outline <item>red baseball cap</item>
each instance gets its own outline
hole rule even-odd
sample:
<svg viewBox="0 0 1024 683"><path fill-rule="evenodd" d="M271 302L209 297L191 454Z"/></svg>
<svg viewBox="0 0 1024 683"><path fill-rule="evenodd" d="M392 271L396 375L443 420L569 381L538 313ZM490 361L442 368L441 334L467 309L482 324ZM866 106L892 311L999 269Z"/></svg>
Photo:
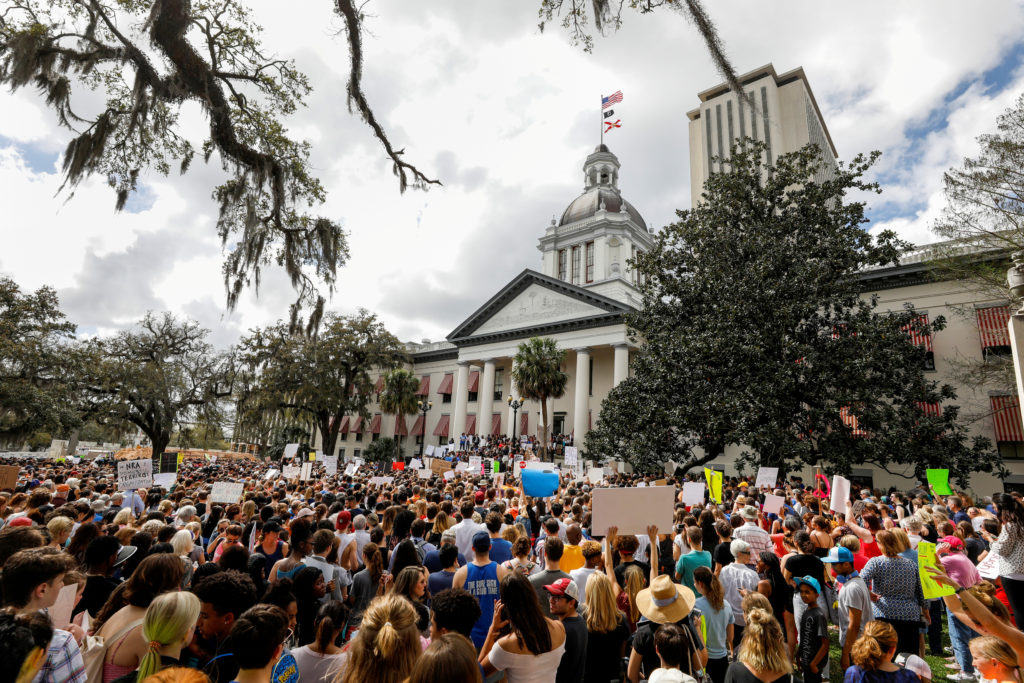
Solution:
<svg viewBox="0 0 1024 683"><path fill-rule="evenodd" d="M8 522L7 527L27 526L32 526L33 522L30 518L25 516L15 518Z"/></svg>
<svg viewBox="0 0 1024 683"><path fill-rule="evenodd" d="M485 495L483 491L478 490L475 494L475 499L477 503L481 503L484 501Z"/></svg>
<svg viewBox="0 0 1024 683"><path fill-rule="evenodd" d="M568 578L562 578L552 584L544 586L545 590L554 595L566 596L579 602L579 589L577 584L572 580Z"/></svg>
<svg viewBox="0 0 1024 683"><path fill-rule="evenodd" d="M940 537L939 542L948 544L952 549L960 549L964 548L964 543L959 537L953 536Z"/></svg>
<svg viewBox="0 0 1024 683"><path fill-rule="evenodd" d="M351 513L347 510L343 510L338 513L336 524L336 528L339 529L345 528L351 521Z"/></svg>

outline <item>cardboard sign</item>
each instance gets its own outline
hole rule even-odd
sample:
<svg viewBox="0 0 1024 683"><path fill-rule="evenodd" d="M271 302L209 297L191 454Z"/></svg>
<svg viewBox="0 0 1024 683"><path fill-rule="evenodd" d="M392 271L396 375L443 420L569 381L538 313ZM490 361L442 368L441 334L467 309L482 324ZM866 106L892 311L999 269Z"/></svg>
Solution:
<svg viewBox="0 0 1024 683"><path fill-rule="evenodd" d="M293 479L298 478L300 474L300 470L299 466L291 465L287 465L282 468L282 473L285 479Z"/></svg>
<svg viewBox="0 0 1024 683"><path fill-rule="evenodd" d="M287 459L286 460L294 458L298 451L299 445L298 443L290 443L285 445L283 452L283 459Z"/></svg>
<svg viewBox="0 0 1024 683"><path fill-rule="evenodd" d="M152 460L146 459L140 459L138 460L124 460L117 463L118 490L132 490L151 486L153 481L152 470L153 465Z"/></svg>
<svg viewBox="0 0 1024 683"><path fill-rule="evenodd" d="M435 457L430 463L430 468L433 473L438 475L442 474L446 471L451 469L451 463Z"/></svg>
<svg viewBox="0 0 1024 683"><path fill-rule="evenodd" d="M244 483L223 482L215 482L210 493L210 501L214 503L238 503L243 495Z"/></svg>
<svg viewBox="0 0 1024 683"><path fill-rule="evenodd" d="M78 587L78 583L72 583L62 587L57 597L56 601L48 610L49 615L52 623L55 628L66 629L70 623L72 610L75 604L75 599Z"/></svg>
<svg viewBox="0 0 1024 683"><path fill-rule="evenodd" d="M427 468L417 469L417 474L419 479L429 479L432 477L432 473L431 469Z"/></svg>
<svg viewBox="0 0 1024 683"><path fill-rule="evenodd" d="M765 498L762 509L765 514L773 514L781 516L784 505L784 497L768 494Z"/></svg>
<svg viewBox="0 0 1024 683"><path fill-rule="evenodd" d="M949 484L949 469L926 469L926 476L929 484L937 495L952 495L953 492Z"/></svg>
<svg viewBox="0 0 1024 683"><path fill-rule="evenodd" d="M338 455L333 455L331 456L324 456L323 460L326 476L333 476L337 474L338 464Z"/></svg>
<svg viewBox="0 0 1024 683"><path fill-rule="evenodd" d="M604 477L604 469L600 467L592 467L587 470L585 478L591 483L596 484L601 481Z"/></svg>
<svg viewBox="0 0 1024 683"><path fill-rule="evenodd" d="M768 488L774 489L777 483L779 468L775 467L760 467L755 481L755 488L767 487Z"/></svg>
<svg viewBox="0 0 1024 683"><path fill-rule="evenodd" d="M352 463L347 465L344 471L344 476L351 476L355 474L358 468L354 463Z"/></svg>
<svg viewBox="0 0 1024 683"><path fill-rule="evenodd" d="M630 488L597 488L592 493L593 514L592 523L593 534L603 535L610 526L617 526L619 535L632 534L646 534L648 526L652 524L667 532L672 528L675 492L674 487L649 487L644 489Z"/></svg>
<svg viewBox="0 0 1024 683"><path fill-rule="evenodd" d="M925 568L938 566L939 561L936 554L936 544L924 541L920 541L917 548L918 556L918 565L922 590L925 599L938 598L954 594L955 588L938 584L927 572Z"/></svg>
<svg viewBox="0 0 1024 683"><path fill-rule="evenodd" d="M839 475L835 475L832 482L831 489L830 510L846 515L846 504L850 496L851 485L849 480Z"/></svg>
<svg viewBox="0 0 1024 683"><path fill-rule="evenodd" d="M300 468L300 473L299 478L303 481L307 481L311 479L312 467L313 463L308 461L303 463Z"/></svg>
<svg viewBox="0 0 1024 683"><path fill-rule="evenodd" d="M665 479L659 479L654 481L652 485L655 486L666 486L667 484L667 480Z"/></svg>
<svg viewBox="0 0 1024 683"><path fill-rule="evenodd" d="M703 482L685 482L683 486L683 501L684 505L695 506L703 506L705 498L704 494L705 486Z"/></svg>
<svg viewBox="0 0 1024 683"><path fill-rule="evenodd" d="M424 451L424 455L427 456L431 456L433 455L435 451L435 447L432 445L426 445Z"/></svg>
<svg viewBox="0 0 1024 683"><path fill-rule="evenodd" d="M168 488L176 482L177 474L173 472L169 473L161 473L153 475L153 486L160 486L166 488Z"/></svg>
<svg viewBox="0 0 1024 683"><path fill-rule="evenodd" d="M9 490L13 491L17 484L19 477L20 467L16 466L5 465L0 467L0 490Z"/></svg>
<svg viewBox="0 0 1024 683"><path fill-rule="evenodd" d="M444 471L443 476L445 480L450 480L454 479L455 475L455 471L451 470L448 470Z"/></svg>

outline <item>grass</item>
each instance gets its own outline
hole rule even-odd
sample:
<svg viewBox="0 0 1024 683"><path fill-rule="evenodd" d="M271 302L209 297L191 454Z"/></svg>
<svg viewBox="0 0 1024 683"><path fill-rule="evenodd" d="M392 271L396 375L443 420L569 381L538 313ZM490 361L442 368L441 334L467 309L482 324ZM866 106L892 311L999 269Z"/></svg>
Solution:
<svg viewBox="0 0 1024 683"><path fill-rule="evenodd" d="M829 628L831 641L830 654L830 683L842 683L845 671L840 667L840 660L842 649L838 639L838 628ZM943 656L936 657L926 654L925 659L932 671L932 683L948 683L948 675L959 671L948 669ZM943 647L948 647L950 643L947 624L943 613L942 635Z"/></svg>

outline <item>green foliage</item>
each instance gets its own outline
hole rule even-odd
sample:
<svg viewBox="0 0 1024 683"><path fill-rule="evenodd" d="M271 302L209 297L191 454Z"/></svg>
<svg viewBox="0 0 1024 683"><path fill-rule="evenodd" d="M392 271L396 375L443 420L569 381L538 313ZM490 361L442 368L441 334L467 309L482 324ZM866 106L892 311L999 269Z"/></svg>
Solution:
<svg viewBox="0 0 1024 683"><path fill-rule="evenodd" d="M32 293L23 293L12 280L0 277L0 444L18 445L37 431L71 429L80 423L74 407L74 382L80 360L72 342L75 326L66 320L53 289L44 287Z"/></svg>
<svg viewBox="0 0 1024 683"><path fill-rule="evenodd" d="M287 425L272 430L270 438L266 444L261 450L261 454L270 457L272 461L279 461L282 459L285 447L289 443L300 443L300 449L303 444L308 444L309 438L308 432L304 429L296 425Z"/></svg>
<svg viewBox="0 0 1024 683"><path fill-rule="evenodd" d="M550 427L547 423L547 401L563 397L569 376L561 369L565 362L566 352L557 348L555 341L549 338L533 337L527 341L519 344L513 366L512 381L520 396L526 399L539 401L544 424L540 425L541 458L546 457Z"/></svg>
<svg viewBox="0 0 1024 683"><path fill-rule="evenodd" d="M369 419L368 405L374 389L369 373L374 370L392 368L407 359L402 343L384 327L374 314L362 310L351 316L328 314L316 335L292 334L283 321L264 329L256 329L238 343L238 370L235 395L236 405L236 434L249 434L249 440L266 444L271 434L271 426L278 417L313 424L321 432L323 452L334 454L343 417L360 415Z"/></svg>
<svg viewBox="0 0 1024 683"><path fill-rule="evenodd" d="M362 456L367 462L380 463L385 464L394 461L398 454L399 444L398 440L390 437L382 437L370 443L362 452Z"/></svg>
<svg viewBox="0 0 1024 683"><path fill-rule="evenodd" d="M154 457L165 451L177 423L199 422L219 431L224 421L224 399L231 395L231 384L234 373L229 356L217 352L206 340L208 332L193 321L176 319L170 312L159 315L149 314L133 329L121 332L112 338L90 342L95 359L85 371L85 391L90 415L105 424L124 429L129 425L137 426L151 440Z"/></svg>
<svg viewBox="0 0 1024 683"><path fill-rule="evenodd" d="M48 432L40 431L33 434L27 441L30 450L44 450L49 447L53 439L52 435Z"/></svg>
<svg viewBox="0 0 1024 683"><path fill-rule="evenodd" d="M858 157L834 170L825 169L814 147L779 157L771 169L762 166L763 145L749 140L729 158L729 172L710 176L699 206L678 213L679 220L659 233L655 249L637 257L635 265L642 275L643 308L628 321L636 336L645 340L633 364L634 374L612 390L586 443L590 452L622 456L640 471L653 472L671 458L688 470L720 456L730 444L746 448L740 463L788 466L821 464L830 472L848 474L853 466L868 463L883 467L910 465L923 477L924 468L941 465L962 481L973 471L992 471L999 462L987 438L970 440L959 422L954 390L925 378L923 350L914 345L905 330L912 326L924 334L944 327L941 317L928 326L918 323L911 308L888 315L876 311L877 301L860 296L856 276L864 268L894 263L906 246L886 231L873 238L864 230L864 204L844 199L849 190L878 191L862 179L874 158ZM943 417L925 417L920 404L943 402ZM869 437L855 433L841 415L847 410Z"/></svg>
<svg viewBox="0 0 1024 683"><path fill-rule="evenodd" d="M405 416L413 414L417 411L419 399L416 394L420 383L419 378L411 372L401 368L388 372L385 376L384 386L379 401L382 412L396 416L396 420L401 423L405 421ZM395 436L396 450L400 449L401 443L401 437Z"/></svg>

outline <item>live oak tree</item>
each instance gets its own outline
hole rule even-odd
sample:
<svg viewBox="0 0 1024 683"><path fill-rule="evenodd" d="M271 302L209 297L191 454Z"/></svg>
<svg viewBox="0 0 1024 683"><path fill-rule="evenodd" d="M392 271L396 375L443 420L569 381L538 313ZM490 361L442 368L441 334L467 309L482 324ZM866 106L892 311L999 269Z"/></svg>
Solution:
<svg viewBox="0 0 1024 683"><path fill-rule="evenodd" d="M83 370L84 399L88 413L107 424L122 428L134 425L151 440L154 458L165 451L177 426L192 423L224 425L226 400L232 394L233 364L229 354L217 351L205 340L209 333L194 321L178 319L169 313L157 314L150 313L133 329L123 331L110 338L88 342L94 361Z"/></svg>
<svg viewBox="0 0 1024 683"><path fill-rule="evenodd" d="M24 292L10 279L0 277L0 443L18 447L26 439L39 430L64 431L76 427L80 420L74 405L75 379L80 358L73 343L75 327L60 310L57 295L53 289L45 286L34 292Z"/></svg>
<svg viewBox="0 0 1024 683"><path fill-rule="evenodd" d="M370 373L395 367L407 359L403 344L371 313L361 310L354 315L344 316L328 313L316 334L292 333L284 321L264 329L254 330L238 344L239 380L236 384L236 413L243 430L268 436L275 418L280 416L305 424L312 424L321 434L323 452L330 454L335 452L343 417L369 416L367 408L374 389Z"/></svg>
<svg viewBox="0 0 1024 683"><path fill-rule="evenodd" d="M527 341L519 344L513 365L512 381L521 398L539 401L542 418L539 431L542 460L546 457L549 439L548 402L563 396L567 385L568 376L562 369L565 362L566 351L558 348L554 339L534 337Z"/></svg>
<svg viewBox="0 0 1024 683"><path fill-rule="evenodd" d="M998 467L999 459L986 438L969 439L958 415L953 388L928 379L924 372L924 351L910 340L909 329L925 335L944 326L940 317L925 326L910 307L890 314L879 312L876 298L862 296L857 277L864 269L894 263L907 246L886 230L873 238L865 230L864 203L847 200L849 190L878 191L862 178L875 157L860 157L831 171L824 167L814 146L778 157L771 168L762 164L763 145L749 140L733 149L726 172L714 174L706 182L700 203L657 234L656 247L634 260L641 277L642 309L627 318L633 334L643 341L629 377L612 390L587 441L588 453L623 457L642 471L655 471L671 458L688 470L721 456L728 445L744 448L741 463L785 466L820 465L833 473L848 474L855 465L872 464L891 470L908 464L919 477L930 466L948 467L955 479Z"/></svg>
<svg viewBox="0 0 1024 683"><path fill-rule="evenodd" d="M410 371L403 368L396 368L387 373L384 378L384 385L379 401L382 412L396 416L396 424L404 424L405 416L413 414L417 411L418 399L416 393L420 384L419 378ZM397 428L394 441L397 455L401 456L401 432Z"/></svg>

